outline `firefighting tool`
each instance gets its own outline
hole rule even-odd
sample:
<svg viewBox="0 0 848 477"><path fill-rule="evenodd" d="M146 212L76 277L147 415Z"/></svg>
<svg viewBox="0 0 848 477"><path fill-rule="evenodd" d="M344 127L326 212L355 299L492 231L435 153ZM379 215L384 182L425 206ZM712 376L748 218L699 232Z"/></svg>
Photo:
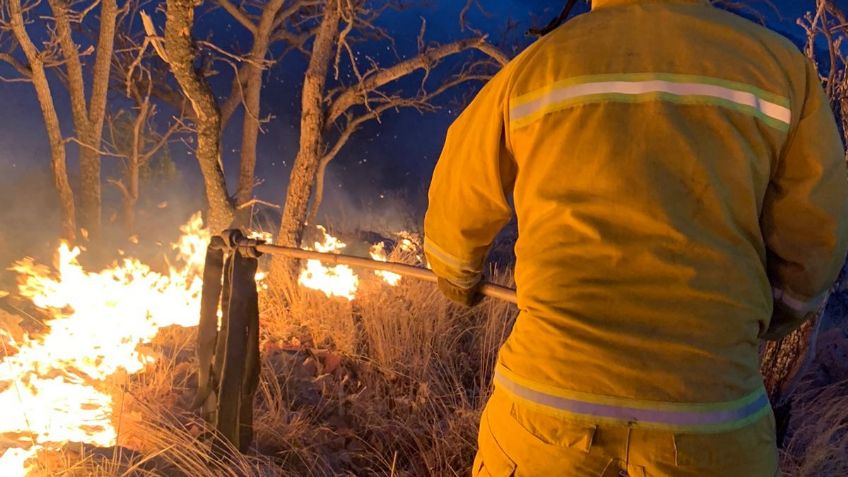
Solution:
<svg viewBox="0 0 848 477"><path fill-rule="evenodd" d="M252 404L259 378L258 297L255 278L259 257L264 254L274 255L296 259L318 260L331 265L346 265L378 271L385 271L425 281L436 283L438 279L430 270L399 263L384 262L358 257L311 251L268 244L261 240L247 238L240 230L230 229L211 239L206 255L198 332L198 389L194 406L201 409L205 420L236 449L245 452L252 441ZM516 304L515 290L485 282L479 290L483 295ZM218 313L219 307L222 313L219 321Z"/></svg>

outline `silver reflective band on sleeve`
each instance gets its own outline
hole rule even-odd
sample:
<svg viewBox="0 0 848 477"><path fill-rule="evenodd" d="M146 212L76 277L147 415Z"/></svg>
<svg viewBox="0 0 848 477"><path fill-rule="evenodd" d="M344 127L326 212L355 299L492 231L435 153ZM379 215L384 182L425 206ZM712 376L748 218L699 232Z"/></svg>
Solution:
<svg viewBox="0 0 848 477"><path fill-rule="evenodd" d="M523 402L575 417L604 422L616 422L636 427L679 430L684 431L713 432L741 428L764 415L770 408L769 401L764 388L736 401L721 403L668 403L639 401L598 396L596 400L591 400L584 395L583 399L538 390L521 384L511 379L498 368L495 372L495 386Z"/></svg>
<svg viewBox="0 0 848 477"><path fill-rule="evenodd" d="M473 263L469 261L461 259L449 253L425 236L424 243L424 250L428 257L437 260L454 272L449 281L455 285L462 288L469 288L477 284L480 280L482 276L482 270Z"/></svg>
<svg viewBox="0 0 848 477"><path fill-rule="evenodd" d="M829 294L829 291L822 294L812 299L806 301L795 298L782 289L775 287L773 289L773 297L776 302L779 302L793 310L800 313L808 313L814 311L825 301Z"/></svg>
<svg viewBox="0 0 848 477"><path fill-rule="evenodd" d="M788 129L792 118L788 100L752 86L714 78L688 75L658 74L623 74L619 75L601 75L573 78L535 91L516 99L510 111L510 123L516 127L526 125L545 114L581 104L595 102L633 102L655 100L687 104L711 104L732 109L758 117L771 126L781 129Z"/></svg>

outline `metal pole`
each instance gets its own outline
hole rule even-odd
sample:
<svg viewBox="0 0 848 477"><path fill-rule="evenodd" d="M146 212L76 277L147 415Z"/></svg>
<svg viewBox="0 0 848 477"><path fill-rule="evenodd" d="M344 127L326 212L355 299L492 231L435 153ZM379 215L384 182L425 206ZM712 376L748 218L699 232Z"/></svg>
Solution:
<svg viewBox="0 0 848 477"><path fill-rule="evenodd" d="M438 282L437 277L432 271L422 268L394 262L383 262L365 258L346 255L318 252L261 243L252 243L239 246L253 248L263 254L277 255L300 259L316 260L333 265L345 265L379 271L385 271L434 283ZM481 289L483 295L505 301L510 303L517 304L516 293L513 289L490 283L484 283Z"/></svg>

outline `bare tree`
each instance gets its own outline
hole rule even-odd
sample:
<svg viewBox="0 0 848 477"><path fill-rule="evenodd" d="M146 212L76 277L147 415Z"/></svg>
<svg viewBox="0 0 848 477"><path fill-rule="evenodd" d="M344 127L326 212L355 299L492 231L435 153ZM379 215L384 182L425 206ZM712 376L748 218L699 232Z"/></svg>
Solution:
<svg viewBox="0 0 848 477"><path fill-rule="evenodd" d="M106 180L121 193L122 209L122 219L127 237L135 235L136 209L140 198L142 172L149 169L152 161L167 154L169 144L182 133L190 131L184 119L192 108L187 99L171 87L169 69L152 49L143 28L139 29L135 20L140 18L139 13L145 2L133 2L127 6L127 21L121 23L122 27L116 35L115 53L112 59L112 90L129 99L129 104L122 109L113 110L107 118L108 134L104 144L110 156L118 158L123 165L121 177ZM174 111L165 130L159 130L156 118L161 106L169 107ZM125 103L116 99L115 103L121 108Z"/></svg>
<svg viewBox="0 0 848 477"><path fill-rule="evenodd" d="M156 35L152 20L148 17L145 22L149 40L170 67L184 94L190 101L198 136L197 155L206 183L211 216L223 217L214 228L227 226L236 213L252 202L258 136L262 126L261 99L263 75L278 59L270 58L272 44L279 41L286 43L286 51L300 50L309 56L301 99L301 139L288 190L279 241L288 244L299 244L307 216L315 214L321 202L325 169L357 129L367 122L380 119L383 113L405 107L426 111L433 109L431 100L451 87L466 81L484 79L491 73L484 73L484 63L504 64L508 59L480 35L445 45L425 45L421 31L418 56L386 67L371 63L366 67L361 66L352 45L357 41L392 40L388 33L374 26L377 18L392 2L376 10L368 8L363 0L273 0L265 2L244 1L236 5L227 0L216 0L216 5L226 11L254 37L251 49L245 55L226 51L206 41L196 42L191 39L194 5L174 0L167 3L164 46ZM239 182L234 201L228 196L220 159L221 133L232 116L240 107L244 108ZM195 67L198 47L207 48L230 64L234 72L230 95L218 104L204 80L205 71ZM483 52L490 60L478 63L430 91L423 86L431 71L442 59L473 49ZM424 79L418 93L407 97L383 88L415 72L423 72ZM357 80L352 84L345 84L338 79L342 68L348 68ZM332 87L327 87L331 68L335 71Z"/></svg>
<svg viewBox="0 0 848 477"><path fill-rule="evenodd" d="M101 178L100 149L103 126L106 110L116 24L119 13L116 0L97 0L86 10L78 12L71 9L67 0L48 0L55 22L54 41L58 42L63 57L65 69L64 74L71 102L73 119L80 147L79 153L80 167L80 214L81 224L94 237L99 236L101 227ZM95 60L91 74L91 91L89 101L86 97L86 85L81 56L86 53L80 51L73 37L72 23L79 23L99 1L100 7L100 19L98 29L98 38L95 49Z"/></svg>
<svg viewBox="0 0 848 477"><path fill-rule="evenodd" d="M326 0L322 18L314 39L308 66L305 74L301 100L300 146L293 167L286 197L281 226L277 241L287 246L299 247L308 204L320 158L325 113L323 107L327 76L332 60L341 17L341 6L338 0Z"/></svg>
<svg viewBox="0 0 848 477"><path fill-rule="evenodd" d="M31 81L37 95L49 140L51 152L51 164L55 188L59 197L62 219L62 235L66 240L73 241L76 237L76 223L74 199L66 168L66 156L65 145L50 85L44 68L55 60L50 51L38 51L25 27L25 11L20 0L10 0L5 3L3 24L3 28L10 30L14 36L15 42L23 52L27 64L18 61L11 52L4 52L0 58L11 65L25 80ZM31 4L27 9L35 8Z"/></svg>
<svg viewBox="0 0 848 477"><path fill-rule="evenodd" d="M38 50L25 28L25 12L34 11L39 5L38 1L23 7L20 2L9 3L8 9L15 40L20 46L29 65L17 64L12 53L7 53L5 59L20 71L39 69L43 70L45 66L54 67L61 76L70 98L76 137L71 139L79 144L80 172L80 184L79 191L81 224L94 238L100 234L101 219L100 143L107 102L111 60L116 24L120 13L115 0L95 0L81 10L74 10L66 0L48 0L53 19L39 17L35 22L40 28L40 36L47 35L49 39L43 52ZM55 113L54 100L45 74L44 81L32 79L42 109L54 110L44 116L52 148L56 133L61 137L58 121L53 125ZM89 47L81 51L74 38L73 32L99 4L98 38ZM69 206L73 208L72 198L61 185L60 195L63 206L64 236L71 237L67 230L75 220L69 216ZM90 55L93 50L96 56L91 70L90 95L87 96L83 60L84 56ZM66 168L58 165L58 152L54 152L53 170ZM44 58L50 58L50 62L45 62Z"/></svg>
<svg viewBox="0 0 848 477"><path fill-rule="evenodd" d="M379 120L384 112L404 108L415 108L421 111L433 110L432 99L451 87L467 81L488 78L481 68L468 68L429 91L425 85L431 70L445 58L476 49L500 66L509 59L479 35L444 45L427 45L424 40L425 26L423 22L418 41L418 55L388 66L379 65L373 59L364 68L354 49L354 36L358 34L365 39L391 39L389 34L375 26L375 21L383 11L368 9L362 0L329 0L324 3L320 22L313 40L303 86L299 150L290 176L278 241L285 246L299 246L307 218L315 215L321 202L324 172L327 166L338 154L355 131L368 121ZM417 72L423 72L422 85L414 95L406 95L390 89L397 81ZM341 83L339 71L346 66L356 80L351 84ZM334 87L327 88L328 74L332 68L335 72Z"/></svg>
<svg viewBox="0 0 848 477"><path fill-rule="evenodd" d="M228 198L226 185L223 181L223 166L220 174L213 171L204 172L210 204L224 204L224 200L219 196L227 197L226 212L212 214L210 205L210 215L219 215L228 218L220 223L228 227L234 218L238 218L242 226L248 222L255 180L256 148L262 123L261 94L264 73L280 58L270 60L271 47L276 42L285 41L291 45L301 45L310 34L289 29L288 21L320 0L300 0L287 2L283 0L257 1L245 1L236 5L226 0L216 0L216 4L227 12L243 27L251 33L253 41L250 51L244 54L226 51L208 42L189 41L193 48L206 47L217 55L217 59L228 63L234 72L230 94L221 103L216 102L210 91L199 104L191 99L194 111L193 119L198 127L198 134L203 129L207 134L204 144L212 141L212 127L201 127L197 107L202 105L206 112L203 117L210 117L213 104L218 110L218 143L229 121L239 108L244 108L239 179L234 199ZM186 98L199 97L191 89L202 83L205 72L196 71L197 82L186 83L185 68L176 68L173 60L167 60ZM156 49L167 58L168 52L168 28L166 23L166 48ZM148 21L148 36L156 43L152 22ZM168 2L169 19L178 13ZM179 57L184 61L191 61L192 69L195 58ZM210 185L217 200L209 197ZM202 156L198 154L198 160L209 161ZM186 27L189 33L192 25L188 23ZM198 136L198 150L201 141Z"/></svg>
<svg viewBox="0 0 848 477"><path fill-rule="evenodd" d="M119 158L123 163L123 174L121 178L109 178L108 182L119 190L122 200L122 218L127 236L135 235L136 209L140 195L141 171L150 164L151 160L164 151L175 134L186 129L180 118L174 118L164 132L158 132L153 120L157 112L156 104L151 100L153 82L150 71L142 68L142 74L145 79L146 90L142 92L137 85L131 85L131 94L134 104L134 109L132 113L122 110L108 117L108 138L105 142L111 151L111 155Z"/></svg>
<svg viewBox="0 0 848 477"><path fill-rule="evenodd" d="M243 93L244 116L242 130L242 140L239 181L236 196L237 206L242 206L251 200L255 178L256 149L260 127L260 113L263 65L266 60L274 31L283 22L285 15L278 19L278 15L284 4L284 0L271 0L263 5L258 18L254 18L244 9L234 5L227 0L217 0L218 4L231 14L235 19L253 34L253 44L246 63L245 79L237 75L233 82L244 82Z"/></svg>

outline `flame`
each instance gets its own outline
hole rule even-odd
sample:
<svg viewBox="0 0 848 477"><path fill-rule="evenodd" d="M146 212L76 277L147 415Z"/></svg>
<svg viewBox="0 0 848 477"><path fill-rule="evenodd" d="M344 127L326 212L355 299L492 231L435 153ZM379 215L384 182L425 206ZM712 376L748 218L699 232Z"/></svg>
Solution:
<svg viewBox="0 0 848 477"><path fill-rule="evenodd" d="M0 409L4 410L0 424L0 477L23 477L36 467L35 460L40 450L57 450L70 441L105 447L116 445L119 438L115 425L118 419L113 398L121 392L117 377L142 372L155 358L138 346L152 341L161 328L174 325L188 327L197 325L205 252L210 236L197 212L181 229L182 235L173 246L176 258L163 273L134 258L124 258L109 268L98 272L86 271L77 260L84 251L65 244L59 245L55 267L51 268L30 259L19 260L10 268L20 276L18 294L46 312L50 317L44 324L46 331L30 334L16 325L15 316L0 329ZM321 290L328 295L353 300L358 289L359 278L350 267L343 265L329 267L310 259L299 277L301 285ZM324 236L311 247L315 251L338 253L347 245L318 227ZM402 239L397 246L406 254L421 250L413 241ZM381 243L371 249L372 259L386 261L387 255ZM401 276L385 272L379 275L390 284L395 285ZM267 288L261 271L256 277L261 288ZM270 241L270 234L252 234L249 236Z"/></svg>
<svg viewBox="0 0 848 477"><path fill-rule="evenodd" d="M80 442L103 446L115 446L118 437L114 426L113 401L114 383L111 387L108 380L119 372L131 374L141 372L155 358L137 349L138 345L151 342L161 328L172 325L193 326L197 325L200 294L202 286L201 275L209 234L203 227L199 213L181 228L182 236L174 246L178 258L165 273L158 273L137 259L127 258L108 269L96 273L85 271L78 261L82 250L63 244L59 247L55 272L29 258L15 263L11 269L20 275L19 293L52 316L45 324L47 331L34 336L27 334L17 340L9 337L3 349L4 356L0 362L0 408L5 412L0 424L0 476L24 476L32 467L31 461L41 449L57 449L67 442Z"/></svg>
<svg viewBox="0 0 848 477"><path fill-rule="evenodd" d="M263 241L266 243L273 243L273 234L269 232L262 231L256 230L252 230L247 233L247 238L252 239L258 239Z"/></svg>
<svg viewBox="0 0 848 477"><path fill-rule="evenodd" d="M372 259L377 261L386 262L388 261L388 259L383 242L379 242L370 248L369 253ZM375 271L374 273L379 276L388 284L392 286L397 286L402 277L395 273L384 271Z"/></svg>
<svg viewBox="0 0 848 477"><path fill-rule="evenodd" d="M35 449L9 448L0 458L0 475L8 476L25 475L34 467L26 462L35 456Z"/></svg>
<svg viewBox="0 0 848 477"><path fill-rule="evenodd" d="M351 268L345 265L326 266L317 260L308 260L299 277L299 283L306 287L324 292L329 297L341 297L351 301L355 298L359 284L359 278ZM329 234L324 226L316 226L321 233L320 240L315 242L312 247L305 246L301 248L327 253L340 253L347 245L336 237ZM414 257L417 262L421 261L420 252L421 248L416 240L416 236L408 232L399 232L397 245L395 249L407 258ZM383 242L378 242L370 247L369 254L372 260L384 262L388 262L389 257ZM402 277L395 273L387 271L375 271L374 274L391 286L397 286Z"/></svg>
<svg viewBox="0 0 848 477"><path fill-rule="evenodd" d="M326 266L317 260L308 260L297 281L305 287L322 291L329 297L340 297L349 300L353 300L359 285L359 279L352 269L346 265ZM312 247L302 247L308 250L313 250L324 253L340 253L347 245L335 237L327 233L326 228L317 226L322 234L321 241L315 241Z"/></svg>

